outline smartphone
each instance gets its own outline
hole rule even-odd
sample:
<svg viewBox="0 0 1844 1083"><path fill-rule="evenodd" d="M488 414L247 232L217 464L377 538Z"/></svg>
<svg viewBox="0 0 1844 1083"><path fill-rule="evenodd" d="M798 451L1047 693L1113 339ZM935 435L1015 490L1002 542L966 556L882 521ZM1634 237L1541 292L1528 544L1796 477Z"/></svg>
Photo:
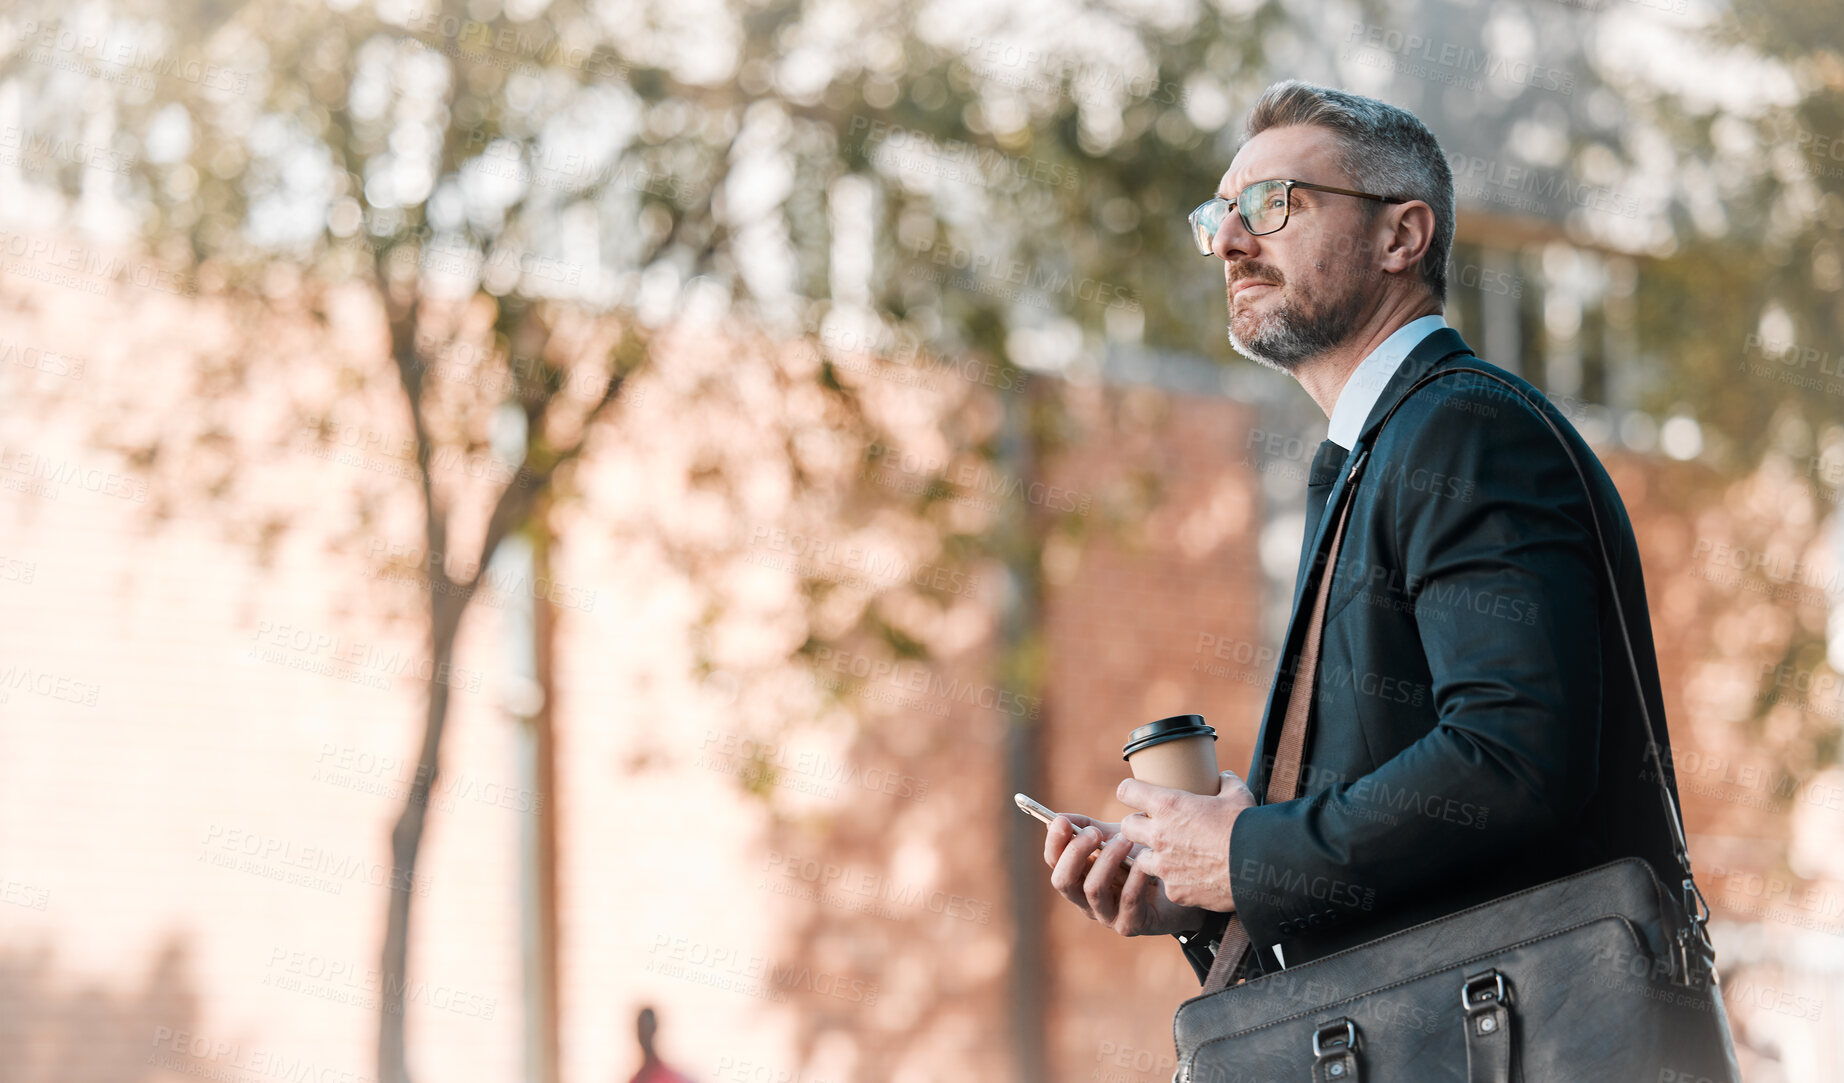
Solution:
<svg viewBox="0 0 1844 1083"><path fill-rule="evenodd" d="M1041 803L1023 793L1015 793L1014 798L1016 804L1022 811L1047 825L1052 824L1058 814ZM1133 862L1133 856L1130 852L1124 859L1124 864L1131 866ZM1090 861L1094 860L1100 850L1090 854Z"/></svg>
<svg viewBox="0 0 1844 1083"><path fill-rule="evenodd" d="M1023 793L1015 793L1014 798L1016 804L1024 812L1047 825L1053 823L1056 813L1041 803Z"/></svg>

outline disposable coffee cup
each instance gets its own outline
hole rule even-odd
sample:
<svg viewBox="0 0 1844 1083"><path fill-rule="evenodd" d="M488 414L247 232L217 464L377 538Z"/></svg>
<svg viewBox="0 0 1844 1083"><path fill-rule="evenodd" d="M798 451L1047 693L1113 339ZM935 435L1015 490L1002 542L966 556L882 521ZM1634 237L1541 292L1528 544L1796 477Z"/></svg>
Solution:
<svg viewBox="0 0 1844 1083"><path fill-rule="evenodd" d="M1122 754L1136 780L1213 797L1219 793L1220 780L1215 749L1216 733L1200 715L1186 714L1162 719L1134 729L1129 735Z"/></svg>

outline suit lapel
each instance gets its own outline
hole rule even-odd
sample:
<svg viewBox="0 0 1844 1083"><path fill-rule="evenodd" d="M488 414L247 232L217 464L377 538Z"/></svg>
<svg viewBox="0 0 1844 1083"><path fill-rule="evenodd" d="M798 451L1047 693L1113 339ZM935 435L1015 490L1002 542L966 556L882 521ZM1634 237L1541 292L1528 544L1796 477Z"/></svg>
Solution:
<svg viewBox="0 0 1844 1083"><path fill-rule="evenodd" d="M1309 569L1323 559L1329 543L1329 531L1336 521L1333 509L1337 508L1349 479L1351 463L1369 446L1385 415L1406 389L1427 372L1457 354L1472 355L1462 336L1451 328L1441 328L1424 338L1399 365L1373 404L1357 440L1328 495L1324 510L1313 527L1311 543L1302 550L1302 566ZM1283 641L1282 661L1275 680L1271 684L1248 776L1249 786L1259 801L1265 789L1268 772L1291 684L1286 676L1296 661L1309 614L1302 614L1301 603L1310 574L1297 575L1289 623Z"/></svg>

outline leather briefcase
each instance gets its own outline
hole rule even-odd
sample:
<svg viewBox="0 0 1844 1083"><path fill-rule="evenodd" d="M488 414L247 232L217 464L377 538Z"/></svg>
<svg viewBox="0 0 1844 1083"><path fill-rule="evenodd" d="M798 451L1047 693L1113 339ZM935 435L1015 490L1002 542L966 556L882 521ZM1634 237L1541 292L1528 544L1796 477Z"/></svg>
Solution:
<svg viewBox="0 0 1844 1083"><path fill-rule="evenodd" d="M1629 857L1185 1002L1174 1021L1180 1083L1262 1083L1307 1077L1326 1083L1572 1081L1726 1083L1737 1078L1724 1007L1711 971L1694 956L1688 970L1678 964L1680 934L1698 935L1680 922L1681 910L1644 860Z"/></svg>
<svg viewBox="0 0 1844 1083"><path fill-rule="evenodd" d="M1709 913L1692 875L1679 811L1667 785L1651 721L1639 696L1649 759L1683 876L1679 890L1668 890L1643 858L1623 859L1529 888L1314 960L1196 996L1181 1005L1173 1021L1177 1060L1174 1083L1272 1083L1309 1076L1317 1083L1588 1083L1735 1083L1740 1080L1706 926ZM1461 371L1499 382L1530 405L1562 443L1589 493L1596 538L1635 680L1638 670L1587 474L1555 423L1517 386L1482 368L1456 365L1430 372L1411 386L1384 416L1384 423L1418 389L1436 379ZM1346 512L1369 454L1360 440L1340 502ZM1315 655L1324 611L1320 606L1307 632ZM1335 521L1328 576L1346 520L1342 512ZM1224 973L1240 974L1246 959L1220 960ZM1247 952L1246 937L1234 944L1219 950ZM1298 775L1299 763L1275 766Z"/></svg>

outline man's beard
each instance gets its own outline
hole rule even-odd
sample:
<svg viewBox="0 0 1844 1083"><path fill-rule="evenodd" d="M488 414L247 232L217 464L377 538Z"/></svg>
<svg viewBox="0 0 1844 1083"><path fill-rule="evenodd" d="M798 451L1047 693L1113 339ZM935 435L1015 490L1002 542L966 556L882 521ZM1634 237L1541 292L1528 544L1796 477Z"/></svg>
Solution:
<svg viewBox="0 0 1844 1083"><path fill-rule="evenodd" d="M1308 310L1303 304L1304 299L1288 294L1285 278L1266 265L1250 264L1230 284L1249 278L1274 283L1280 294L1279 304L1262 316L1236 315L1233 294L1230 299L1229 340L1238 351L1261 365L1292 374L1301 364L1343 343L1353 332L1364 304L1360 275L1345 274L1328 285L1341 291ZM1239 333L1238 323L1245 325Z"/></svg>

